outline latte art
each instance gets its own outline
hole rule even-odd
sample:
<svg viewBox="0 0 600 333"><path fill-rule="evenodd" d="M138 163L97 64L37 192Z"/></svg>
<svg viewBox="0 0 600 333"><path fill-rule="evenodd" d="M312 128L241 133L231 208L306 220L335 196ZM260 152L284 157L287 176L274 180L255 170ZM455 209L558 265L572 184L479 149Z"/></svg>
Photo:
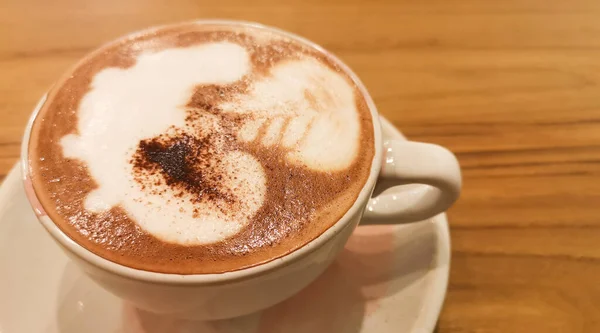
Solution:
<svg viewBox="0 0 600 333"><path fill-rule="evenodd" d="M34 187L45 209L64 232L90 250L106 258L135 268L179 274L220 272L251 266L280 256L315 238L341 217L354 201L368 176L373 154L373 137L370 113L354 82L326 55L287 37L257 28L240 28L205 25L186 25L118 41L88 57L51 94L34 125L30 147ZM47 124L55 124L59 129L52 131Z"/></svg>
<svg viewBox="0 0 600 333"><path fill-rule="evenodd" d="M248 141L260 140L263 145L268 146L278 144L290 150L286 157L295 163L308 166L315 169L325 171L339 170L348 167L355 157L358 147L359 123L353 87L349 83L346 78L312 58L286 62L275 66L266 77L254 83L250 92L235 97L233 102L222 104L222 110L243 114L252 113L255 118L252 122L244 124L238 136L241 140ZM339 145L344 141L347 145ZM261 129L264 134L259 136Z"/></svg>
<svg viewBox="0 0 600 333"><path fill-rule="evenodd" d="M250 71L249 56L243 47L230 43L212 43L194 47L171 49L138 55L134 66L125 69L111 68L104 69L93 78L90 91L84 97L79 108L78 135L72 134L62 137L64 156L83 160L99 187L88 194L84 202L84 208L93 213L102 213L119 204L134 219L141 228L164 241L186 244L199 244L216 242L237 233L262 204L264 199L265 181L261 165L248 153L222 150L223 140L215 139L209 143L215 152L210 156L204 154L198 159L211 158L202 172L218 174L224 178L213 185L229 193L232 201L239 203L237 209L219 210L226 200L216 197L210 198L197 191L177 190L168 181L168 170L159 168L143 174L140 181L136 181L135 165L130 162L141 141L163 135L169 136L168 132L175 130L184 131L189 138L200 141L209 136L218 136L223 131L216 116L207 113L190 124L186 124L186 105L196 85L232 83L240 79ZM200 150L206 147L173 141L171 145L183 144L189 149ZM170 160L178 157L166 155ZM186 161L173 162L180 165Z"/></svg>

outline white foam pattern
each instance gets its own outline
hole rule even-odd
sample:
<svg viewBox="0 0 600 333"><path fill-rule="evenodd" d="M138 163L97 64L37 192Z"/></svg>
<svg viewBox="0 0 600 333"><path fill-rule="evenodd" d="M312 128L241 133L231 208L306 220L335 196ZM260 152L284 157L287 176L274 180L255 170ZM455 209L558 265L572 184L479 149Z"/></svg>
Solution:
<svg viewBox="0 0 600 333"><path fill-rule="evenodd" d="M186 123L186 105L197 85L206 84L224 85L238 81L252 70L248 50L234 43L220 42L190 47L143 53L138 56L134 65L128 68L106 68L93 78L89 92L83 97L78 110L77 134L71 134L62 138L61 142L65 156L83 161L99 187L86 196L84 208L93 213L101 213L118 205L143 229L162 240L186 245L215 243L235 234L244 227L263 204L267 189L265 173L259 161L248 153L236 151L227 153L222 158L222 169L231 176L224 184L242 205L241 211L224 213L218 207L220 203L210 201L195 203L177 196L175 192L155 193L146 189L135 180L133 167L130 161L141 140L158 136L174 127L192 131ZM238 133L238 139L246 142L257 141L266 149L278 144L289 150L287 157L289 161L323 171L333 171L348 167L358 152L359 121L352 86L344 77L315 59L307 58L299 60L281 62L271 69L269 74L251 83L249 92L221 105L222 112L253 113L256 117L244 124ZM203 126L203 132L220 132L218 121L203 121L193 126Z"/></svg>
<svg viewBox="0 0 600 333"><path fill-rule="evenodd" d="M234 101L222 104L221 108L226 112L253 113L255 120L244 125L238 136L243 141L261 140L263 145L268 146L278 143L290 150L287 156L290 161L307 166L316 170L331 171L343 169L349 166L355 158L358 150L360 123L353 88L344 77L314 58L305 58L281 63L272 68L268 76L254 82L249 93L237 97ZM266 129L264 136L257 136L264 125Z"/></svg>

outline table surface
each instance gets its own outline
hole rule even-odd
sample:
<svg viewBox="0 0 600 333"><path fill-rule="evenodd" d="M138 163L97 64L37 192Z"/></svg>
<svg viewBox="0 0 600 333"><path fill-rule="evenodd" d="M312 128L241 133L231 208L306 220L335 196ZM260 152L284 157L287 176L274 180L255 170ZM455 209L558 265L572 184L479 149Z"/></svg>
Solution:
<svg viewBox="0 0 600 333"><path fill-rule="evenodd" d="M200 18L222 17L255 21L277 26L310 38L338 55L354 69L368 87L380 111L413 140L432 142L447 146L457 154L463 168L464 191L459 202L449 212L453 248L449 293L437 327L438 332L600 332L600 91L600 0L549 1L545 0L423 0L332 1L296 0L283 3L275 0L241 1L215 4L191 0L109 0L101 1L79 0L1 0L0 5L0 180L18 159L21 137L27 118L39 98L65 69L98 45L127 32L158 24Z"/></svg>

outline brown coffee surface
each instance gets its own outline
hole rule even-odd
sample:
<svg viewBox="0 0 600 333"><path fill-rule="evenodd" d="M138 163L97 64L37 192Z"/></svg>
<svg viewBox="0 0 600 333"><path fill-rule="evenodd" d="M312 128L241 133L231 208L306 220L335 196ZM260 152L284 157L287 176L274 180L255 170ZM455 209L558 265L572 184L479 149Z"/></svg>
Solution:
<svg viewBox="0 0 600 333"><path fill-rule="evenodd" d="M355 82L327 55L309 46L271 31L254 28L219 25L182 24L126 37L100 48L81 61L52 88L33 125L29 146L29 158L32 183L37 196L47 214L66 235L90 251L108 260L137 269L164 273L185 274L218 273L237 270L264 263L294 251L317 237L338 221L353 204L368 178L374 154L374 135L371 115L365 99ZM90 212L83 206L86 195L99 187L84 161L65 156L59 141L67 134L77 134L78 111L81 100L90 91L93 78L98 72L111 67L126 69L134 65L140 52L186 47L222 41L235 43L245 47L250 56L253 71L235 83L223 85L202 85L195 87L186 106L186 124L192 127L206 114L214 115L223 130L217 135L207 133L198 137L176 127L158 136L142 139L129 161L139 186L153 195L160 195L160 191L170 191L182 199L171 204L219 202L218 210L225 214L246 209L234 191L221 185L230 176L222 170L221 154L225 151L238 151L250 154L260 162L266 178L265 200L248 224L234 235L216 243L184 245L162 240L147 232L119 204L101 213ZM256 80L268 74L270 69L279 62L311 56L345 77L352 84L360 122L359 147L355 158L347 169L321 172L289 161L284 157L290 149L278 144L266 148L254 142L243 142L235 138L240 125L252 118L252 114L235 114L222 112L219 105L248 90ZM262 129L258 136L266 135Z"/></svg>

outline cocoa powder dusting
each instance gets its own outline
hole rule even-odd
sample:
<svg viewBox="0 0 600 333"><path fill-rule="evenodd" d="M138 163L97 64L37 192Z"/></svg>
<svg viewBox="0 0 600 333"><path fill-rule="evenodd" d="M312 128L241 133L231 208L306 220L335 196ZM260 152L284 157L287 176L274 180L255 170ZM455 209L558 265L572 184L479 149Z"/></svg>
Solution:
<svg viewBox="0 0 600 333"><path fill-rule="evenodd" d="M200 139L184 134L174 136L158 137L140 141L138 148L130 162L133 166L136 181L146 187L164 190L160 185L165 185L175 192L175 195L181 197L185 194L191 194L191 202L212 201L218 200L232 205L235 201L233 194L228 192L222 184L224 175L219 168L220 161L212 149L214 144L210 135ZM231 207L220 207L224 210ZM157 179L161 180L153 184Z"/></svg>
<svg viewBox="0 0 600 333"><path fill-rule="evenodd" d="M243 143L236 140L236 130L253 116L221 112L219 104L247 91L253 80L268 73L270 68L279 62L306 56L314 57L344 75L332 59L316 50L270 32L248 28L185 24L127 38L106 46L88 57L56 84L35 122L29 146L33 186L45 210L64 233L89 250L105 258L127 266L150 271L181 274L217 273L241 269L269 261L295 250L318 236L339 219L354 202L369 174L374 152L374 137L370 111L357 87L355 95L361 121L360 150L352 166L337 172L321 172L286 162L287 150L277 145L267 149L254 143ZM264 204L240 232L224 241L208 245L186 246L162 241L143 231L119 205L102 214L93 214L83 209L83 199L97 186L84 165L80 161L64 158L59 141L65 134L76 133L78 104L89 89L92 77L106 67L129 67L135 63L135 56L142 50L157 50L195 45L212 41L228 41L240 44L248 50L253 67L252 73L234 84L197 86L185 107L187 128L193 128L207 113L216 118L222 131L216 136L200 131L172 128L162 135L141 140L130 161L134 171L134 178L145 191L174 191L182 200L223 202L218 208L225 212L242 208L234 194L223 185L225 174L221 168L220 158L225 152L234 150L249 153L259 161L265 173L267 188ZM60 176L61 182L49 181ZM257 33L264 37L255 39Z"/></svg>

